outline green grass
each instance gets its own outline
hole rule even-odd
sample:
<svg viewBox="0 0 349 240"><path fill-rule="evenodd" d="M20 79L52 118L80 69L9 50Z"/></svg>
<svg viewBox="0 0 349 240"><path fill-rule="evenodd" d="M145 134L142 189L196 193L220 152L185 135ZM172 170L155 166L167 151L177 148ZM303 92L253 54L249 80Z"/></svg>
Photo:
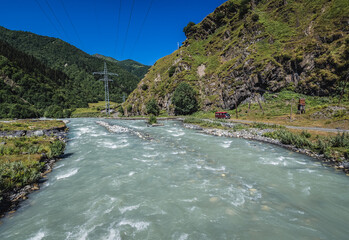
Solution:
<svg viewBox="0 0 349 240"><path fill-rule="evenodd" d="M101 112L101 111L105 110L105 101L100 101L97 103L89 103L89 107L87 108L78 108L73 112L71 117L75 118L84 117L102 117L106 116L106 114ZM112 102L110 102L110 109L114 109L117 113L118 108L120 105L120 104Z"/></svg>
<svg viewBox="0 0 349 240"><path fill-rule="evenodd" d="M327 137L318 137L312 140L310 139L311 135L304 131L299 134L297 133L293 133L287 130L275 130L277 131L265 133L264 136L280 140L281 143L288 145L292 145L298 148L303 149L308 149L320 154L324 154L324 156L328 158L332 158L338 161L342 161L344 159L349 160L349 133L339 133L335 136Z"/></svg>
<svg viewBox="0 0 349 240"><path fill-rule="evenodd" d="M46 158L51 159L60 156L64 151L65 147L65 143L50 136L35 136L31 137L18 137L14 138L0 137L0 200L2 199L3 193L36 182L41 176L41 171L45 163L44 161ZM2 132L5 129L13 131L16 130L30 130L49 129L57 127L63 127L66 125L61 121L45 121L23 120L15 121L9 123L1 123Z"/></svg>
<svg viewBox="0 0 349 240"><path fill-rule="evenodd" d="M19 120L15 121L5 122L0 122L0 131L14 131L27 130L25 131L32 130L36 130L43 129L48 130L46 129L60 128L65 126L64 122L57 120Z"/></svg>

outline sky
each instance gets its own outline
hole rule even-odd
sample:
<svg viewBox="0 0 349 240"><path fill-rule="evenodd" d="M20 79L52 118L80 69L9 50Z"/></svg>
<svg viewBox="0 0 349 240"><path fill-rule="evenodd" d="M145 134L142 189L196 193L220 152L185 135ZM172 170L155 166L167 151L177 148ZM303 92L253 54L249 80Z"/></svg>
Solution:
<svg viewBox="0 0 349 240"><path fill-rule="evenodd" d="M132 59L147 65L152 65L159 59L173 52L186 39L182 29L190 22L199 23L226 0L117 0L8 0L0 0L1 5L0 12L0 25L8 29L32 32L41 35L59 38L90 54L96 53L112 57L118 60Z"/></svg>

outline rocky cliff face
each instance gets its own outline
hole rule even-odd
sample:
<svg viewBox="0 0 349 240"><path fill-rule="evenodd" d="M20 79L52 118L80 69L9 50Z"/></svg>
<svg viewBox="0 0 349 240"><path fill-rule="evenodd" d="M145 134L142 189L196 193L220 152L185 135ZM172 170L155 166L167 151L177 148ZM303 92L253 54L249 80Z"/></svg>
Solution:
<svg viewBox="0 0 349 240"><path fill-rule="evenodd" d="M262 0L230 0L219 7L199 24L186 28L186 34L187 38L180 49L172 54L161 59L150 69L148 73L128 99L124 106L130 110L129 114L145 114L145 104L152 98L156 99L161 108L173 114L173 106L171 102L172 95L176 87L180 82L185 81L194 87L198 94L201 110L224 109L232 109L239 104L254 95L261 95L265 92L277 92L284 88L311 95L325 96L338 93L345 80L349 65L349 2L345 0L322 0L316 1L300 0L296 1Z"/></svg>

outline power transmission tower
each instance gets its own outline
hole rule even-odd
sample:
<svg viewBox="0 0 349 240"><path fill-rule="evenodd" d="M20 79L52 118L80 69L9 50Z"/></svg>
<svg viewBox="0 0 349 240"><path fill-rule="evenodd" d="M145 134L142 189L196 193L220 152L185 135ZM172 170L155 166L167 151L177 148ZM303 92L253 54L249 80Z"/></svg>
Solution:
<svg viewBox="0 0 349 240"><path fill-rule="evenodd" d="M105 77L102 79L100 79L100 81L104 81L105 85L105 98L106 110L106 114L110 115L110 110L109 93L109 82L111 82L114 80L109 79L108 76L118 76L118 74L114 73L112 73L108 72L106 62L104 62L104 72L94 72L93 75L102 75Z"/></svg>

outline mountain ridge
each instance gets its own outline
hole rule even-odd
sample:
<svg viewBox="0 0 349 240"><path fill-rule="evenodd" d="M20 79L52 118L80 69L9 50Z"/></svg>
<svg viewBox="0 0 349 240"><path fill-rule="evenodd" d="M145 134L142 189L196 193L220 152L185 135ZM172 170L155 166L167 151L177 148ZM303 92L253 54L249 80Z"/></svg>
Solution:
<svg viewBox="0 0 349 240"><path fill-rule="evenodd" d="M230 0L220 6L199 23L194 25L188 25L185 30L187 38L180 49L169 55L157 61L125 103L124 108L131 110L129 114L137 115L146 113L146 103L154 97L161 109L173 114L172 94L180 82L187 82L196 90L201 110L232 109L254 95L262 95L266 92L277 92L283 89L288 88L300 93L312 95L326 96L340 92L348 69L349 50L348 46L349 40L348 34L349 30L349 2L342 0L327 1L323 0L315 2L305 0L295 1L284 1ZM173 75L169 74L172 67Z"/></svg>

